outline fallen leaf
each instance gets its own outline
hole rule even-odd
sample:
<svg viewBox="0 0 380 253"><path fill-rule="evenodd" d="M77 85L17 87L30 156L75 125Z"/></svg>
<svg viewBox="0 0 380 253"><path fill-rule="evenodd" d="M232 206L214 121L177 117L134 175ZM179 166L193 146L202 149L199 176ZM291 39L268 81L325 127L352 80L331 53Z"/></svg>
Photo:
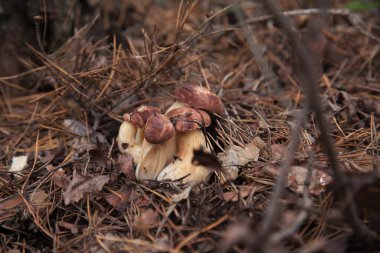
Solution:
<svg viewBox="0 0 380 253"><path fill-rule="evenodd" d="M238 200L238 192L234 191L230 191L232 192L224 192L222 195L224 200L227 202L233 201L234 202Z"/></svg>
<svg viewBox="0 0 380 253"><path fill-rule="evenodd" d="M77 135L82 137L86 137L89 136L91 141L94 143L107 143L107 141L103 134L100 133L95 131L81 122L77 120L73 119L65 119L63 122L63 126L68 129L73 133Z"/></svg>
<svg viewBox="0 0 380 253"><path fill-rule="evenodd" d="M134 221L134 225L137 230L144 234L146 234L150 228L154 227L156 226L158 222L157 223L158 218L157 214L153 209L149 208L141 213L140 215L136 215Z"/></svg>
<svg viewBox="0 0 380 253"><path fill-rule="evenodd" d="M263 171L273 177L277 177L279 174L279 170L278 166L272 165L274 164L269 164L263 167Z"/></svg>
<svg viewBox="0 0 380 253"><path fill-rule="evenodd" d="M17 172L21 171L26 167L27 163L28 156L16 156L12 158L12 162L11 166L9 170L11 172Z"/></svg>
<svg viewBox="0 0 380 253"><path fill-rule="evenodd" d="M143 196L139 196L141 197L137 197L134 202L137 206L141 208L142 207L148 207L150 205L150 201L145 197Z"/></svg>
<svg viewBox="0 0 380 253"><path fill-rule="evenodd" d="M73 133L80 136L84 137L93 132L94 131L81 122L73 119L65 119L63 122L63 126L68 129Z"/></svg>
<svg viewBox="0 0 380 253"><path fill-rule="evenodd" d="M100 175L92 177L88 176L77 175L75 176L74 176L67 189L63 194L64 200L65 205L69 205L68 204L77 202L83 198L85 194L95 194L99 192L100 192L103 187L109 180L109 176L107 175Z"/></svg>
<svg viewBox="0 0 380 253"><path fill-rule="evenodd" d="M126 208L129 203L130 198L132 193L132 188L129 186L122 186L119 190L110 194L109 193L106 197L106 200L110 205L114 207L114 209L121 213L125 211Z"/></svg>
<svg viewBox="0 0 380 253"><path fill-rule="evenodd" d="M32 204L35 208L44 208L50 205L50 204L47 200L48 194L42 190L37 190L36 192L32 192L32 193L30 196L30 200Z"/></svg>
<svg viewBox="0 0 380 253"><path fill-rule="evenodd" d="M286 146L282 144L272 144L271 146L271 150L273 162L277 162L281 161L284 156L286 152Z"/></svg>
<svg viewBox="0 0 380 253"><path fill-rule="evenodd" d="M56 170L54 166L50 165L47 165L46 167L48 171L54 171L52 177L52 179L55 185L62 188L67 189L70 183L70 180L64 175L65 173L63 169L61 168L57 170Z"/></svg>
<svg viewBox="0 0 380 253"><path fill-rule="evenodd" d="M306 178L307 173L307 169L303 167L299 166L292 166L290 169L288 176L288 187L292 190L298 193L303 193L305 180ZM326 185L330 183L332 180L331 176L319 170L315 169L312 172L310 180L310 185L309 192L314 195L318 195L323 192L325 191Z"/></svg>
<svg viewBox="0 0 380 253"><path fill-rule="evenodd" d="M253 161L258 161L260 149L255 145L256 144L252 142L247 144L246 143L245 147L241 147L236 145L232 145L226 148L225 152L223 153L218 154L218 158L219 158L223 165L227 165L242 166L246 165L248 162Z"/></svg>
<svg viewBox="0 0 380 253"><path fill-rule="evenodd" d="M218 158L223 166L224 170L222 174L222 181L228 181L233 180L237 178L239 170L238 166L242 166L246 165L249 161L258 161L260 150L253 141L245 145L245 147L241 147L236 145L232 145L226 148L225 152L218 154Z"/></svg>
<svg viewBox="0 0 380 253"><path fill-rule="evenodd" d="M128 178L132 180L135 179L135 173L133 163L133 158L131 155L125 154L120 154L117 159L117 173L123 173L128 176Z"/></svg>

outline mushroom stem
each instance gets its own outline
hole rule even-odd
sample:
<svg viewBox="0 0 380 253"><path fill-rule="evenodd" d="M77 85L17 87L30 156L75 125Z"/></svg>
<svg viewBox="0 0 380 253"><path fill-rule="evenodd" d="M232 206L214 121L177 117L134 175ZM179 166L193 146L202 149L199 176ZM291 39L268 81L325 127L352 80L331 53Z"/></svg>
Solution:
<svg viewBox="0 0 380 253"><path fill-rule="evenodd" d="M142 146L142 152L140 160L137 166L136 173L136 179L141 180L155 180L163 168L167 165L169 161L173 159L176 151L176 138L175 133L170 139L163 143L157 144L153 144L144 139Z"/></svg>
<svg viewBox="0 0 380 253"><path fill-rule="evenodd" d="M130 154L135 162L138 162L140 158L142 139L140 142L140 137L137 136L143 135L143 130L134 126L134 125L127 121L123 121L123 122L120 127L117 139L119 150L124 153Z"/></svg>
<svg viewBox="0 0 380 253"><path fill-rule="evenodd" d="M200 165L196 165L192 164L193 152L201 148L207 152L210 152L210 150L207 146L205 137L200 129L182 133L177 133L176 152L176 156L175 160L166 166L157 177L157 180L177 180L183 178L182 182L201 182L207 180L210 172L206 167Z"/></svg>
<svg viewBox="0 0 380 253"><path fill-rule="evenodd" d="M144 139L142 145L142 151L141 158L137 165L136 174L136 179L141 180L155 180L163 168L172 160L175 153L176 143L176 139L174 127L167 116L160 114L155 114L150 117L147 121L145 127Z"/></svg>

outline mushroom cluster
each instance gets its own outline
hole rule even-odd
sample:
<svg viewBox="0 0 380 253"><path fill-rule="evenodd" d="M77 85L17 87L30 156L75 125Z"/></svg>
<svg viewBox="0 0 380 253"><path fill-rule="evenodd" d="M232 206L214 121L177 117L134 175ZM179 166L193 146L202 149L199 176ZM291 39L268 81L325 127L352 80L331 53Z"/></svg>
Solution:
<svg viewBox="0 0 380 253"><path fill-rule="evenodd" d="M136 180L181 180L181 182L201 182L207 180L210 174L210 170L202 165L196 165L192 163L194 151L202 149L205 152L211 152L206 140L203 130L210 126L211 122L210 114L214 113L221 114L223 111L223 105L220 98L215 94L204 88L199 86L189 85L185 85L176 89L173 93L176 100L162 115L160 108L149 106L141 106L133 112L124 115L124 120L120 127L117 139L118 145L121 152L131 155L136 166Z"/></svg>

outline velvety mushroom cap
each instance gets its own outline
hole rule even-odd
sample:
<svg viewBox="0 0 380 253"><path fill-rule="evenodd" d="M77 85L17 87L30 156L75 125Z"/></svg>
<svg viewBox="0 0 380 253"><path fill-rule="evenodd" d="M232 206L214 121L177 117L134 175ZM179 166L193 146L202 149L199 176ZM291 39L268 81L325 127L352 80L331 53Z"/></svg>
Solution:
<svg viewBox="0 0 380 253"><path fill-rule="evenodd" d="M166 115L170 120L173 124L176 130L180 132L184 132L193 130L198 129L204 127L208 127L211 123L211 119L208 113L204 111L199 109L189 108L178 108L172 110L167 113L166 114Z"/></svg>
<svg viewBox="0 0 380 253"><path fill-rule="evenodd" d="M221 114L223 111L223 105L221 99L215 94L203 87L194 85L184 85L174 90L173 94L176 98L178 100L189 105L189 106L194 108L203 109L210 112Z"/></svg>
<svg viewBox="0 0 380 253"><path fill-rule="evenodd" d="M134 125L140 128L143 128L145 125L149 117L155 114L160 113L160 109L156 107L150 106L140 106L140 107L130 114L130 122Z"/></svg>
<svg viewBox="0 0 380 253"><path fill-rule="evenodd" d="M174 127L173 125L167 116L163 115L164 114L157 113L148 118L148 119L145 126L145 138L148 142L153 144L157 144L165 142L171 138L174 134Z"/></svg>

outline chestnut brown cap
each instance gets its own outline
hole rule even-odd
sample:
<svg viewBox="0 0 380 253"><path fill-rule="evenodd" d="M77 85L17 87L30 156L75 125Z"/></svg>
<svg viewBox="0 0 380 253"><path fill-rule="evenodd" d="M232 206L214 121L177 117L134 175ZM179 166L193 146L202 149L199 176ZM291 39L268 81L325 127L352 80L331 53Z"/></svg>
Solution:
<svg viewBox="0 0 380 253"><path fill-rule="evenodd" d="M189 85L184 85L174 90L173 94L176 98L178 100L189 105L191 107L205 110L211 112L221 114L223 111L223 105L220 97L203 87L194 85L187 84Z"/></svg>
<svg viewBox="0 0 380 253"><path fill-rule="evenodd" d="M156 107L152 106L146 106L144 105L139 107L133 112L128 114L128 113L123 116L125 121L129 121L130 122L135 126L141 128L143 128L145 125L149 117L155 114L160 113L160 109Z"/></svg>
<svg viewBox="0 0 380 253"><path fill-rule="evenodd" d="M167 116L166 116L162 114L158 113L149 117L147 121L146 122L144 134L145 134L145 138L148 142L153 144L157 144L165 142L171 138L174 134L174 127L173 125Z"/></svg>
<svg viewBox="0 0 380 253"><path fill-rule="evenodd" d="M208 127L211 123L211 119L208 113L204 111L199 109L189 108L178 108L172 110L167 113L166 114L166 115L170 120L173 124L175 128L178 132L184 132L193 130L198 129L204 127Z"/></svg>

